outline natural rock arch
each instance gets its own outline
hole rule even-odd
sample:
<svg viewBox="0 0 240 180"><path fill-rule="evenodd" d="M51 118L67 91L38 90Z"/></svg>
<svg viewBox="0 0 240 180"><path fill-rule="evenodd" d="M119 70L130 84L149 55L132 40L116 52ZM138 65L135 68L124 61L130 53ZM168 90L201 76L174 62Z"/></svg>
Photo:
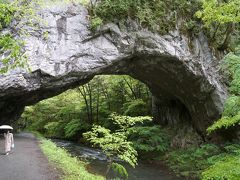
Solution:
<svg viewBox="0 0 240 180"><path fill-rule="evenodd" d="M177 30L163 36L158 35L140 27L133 20L127 20L125 25L108 24L103 27L96 34L90 31L87 11L83 6L77 5L71 5L62 7L56 5L44 9L41 13L41 15L48 25L40 27L41 31L32 32L29 36L24 38L26 44L25 51L29 58L29 64L31 72L21 69L16 69L6 74L0 76L0 123L7 123L18 119L23 110L24 106L32 104L60 93L70 88L74 88L87 82L96 75L101 74L128 74L140 80L148 85L154 95L154 113L164 123L173 123L180 120L188 119L197 130L203 132L207 126L219 117L223 109L223 103L227 96L227 92L217 68L219 61L214 57L205 37L204 34L191 38L191 50L189 43L189 38L183 35ZM42 36L43 32L48 32L48 38Z"/></svg>

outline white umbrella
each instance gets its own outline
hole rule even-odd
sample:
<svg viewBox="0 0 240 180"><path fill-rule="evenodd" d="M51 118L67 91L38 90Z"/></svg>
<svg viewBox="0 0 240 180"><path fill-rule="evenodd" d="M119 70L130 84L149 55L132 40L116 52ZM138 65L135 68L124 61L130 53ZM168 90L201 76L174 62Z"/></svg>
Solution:
<svg viewBox="0 0 240 180"><path fill-rule="evenodd" d="M13 130L13 128L11 126L7 125L2 125L1 124L0 129L2 129L9 130L7 129Z"/></svg>

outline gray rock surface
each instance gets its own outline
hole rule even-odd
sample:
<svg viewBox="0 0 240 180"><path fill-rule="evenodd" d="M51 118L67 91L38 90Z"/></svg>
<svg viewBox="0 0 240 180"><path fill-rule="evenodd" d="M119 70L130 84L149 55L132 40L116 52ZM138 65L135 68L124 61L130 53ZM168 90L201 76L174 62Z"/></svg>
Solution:
<svg viewBox="0 0 240 180"><path fill-rule="evenodd" d="M159 118L161 123L169 124L173 124L177 121L186 121L199 131L203 132L207 126L219 117L223 109L223 104L227 96L227 91L223 83L221 83L221 78L218 68L219 60L214 57L213 53L209 47L204 34L200 34L199 37L191 38L192 46L189 45L190 40L177 30L163 36L151 32L146 29L141 28L133 20L127 20L125 25L107 24L95 33L89 31L89 18L87 10L83 6L77 5L68 5L62 6L56 5L49 7L45 7L40 13L45 23L42 24L39 31L32 31L28 37L23 37L26 43L25 51L29 58L29 65L31 72L21 69L16 69L0 77L0 123L4 123L15 121L19 116L26 105L33 104L41 100L58 94L70 88L74 88L91 80L95 75L104 74L127 74L142 81L148 85L154 95L154 114Z"/></svg>

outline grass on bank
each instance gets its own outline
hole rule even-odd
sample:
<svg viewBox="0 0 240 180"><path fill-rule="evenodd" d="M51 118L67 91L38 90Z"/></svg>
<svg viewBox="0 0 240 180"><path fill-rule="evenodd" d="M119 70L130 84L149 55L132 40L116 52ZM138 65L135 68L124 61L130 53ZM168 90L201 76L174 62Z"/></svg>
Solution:
<svg viewBox="0 0 240 180"><path fill-rule="evenodd" d="M48 158L50 162L54 164L54 166L61 170L63 173L63 177L62 175L61 179L66 180L101 180L106 179L102 176L101 176L89 173L86 169L86 167L87 163L81 161L77 158L70 155L65 149L57 147L53 142L42 137L38 134L34 133L38 138L40 141L40 146L43 152Z"/></svg>

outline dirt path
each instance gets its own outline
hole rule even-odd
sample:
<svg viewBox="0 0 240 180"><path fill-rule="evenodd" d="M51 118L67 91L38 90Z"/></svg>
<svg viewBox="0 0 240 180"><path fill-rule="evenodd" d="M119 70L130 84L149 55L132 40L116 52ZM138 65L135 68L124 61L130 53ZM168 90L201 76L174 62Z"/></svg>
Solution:
<svg viewBox="0 0 240 180"><path fill-rule="evenodd" d="M4 155L4 144L2 136L0 142L0 179L3 180L55 180L59 179L57 171L54 168L50 167L49 163L47 159L43 154L40 149L38 142L32 134L28 133L21 133L14 136L15 142L15 147L11 154L7 155L9 156Z"/></svg>

